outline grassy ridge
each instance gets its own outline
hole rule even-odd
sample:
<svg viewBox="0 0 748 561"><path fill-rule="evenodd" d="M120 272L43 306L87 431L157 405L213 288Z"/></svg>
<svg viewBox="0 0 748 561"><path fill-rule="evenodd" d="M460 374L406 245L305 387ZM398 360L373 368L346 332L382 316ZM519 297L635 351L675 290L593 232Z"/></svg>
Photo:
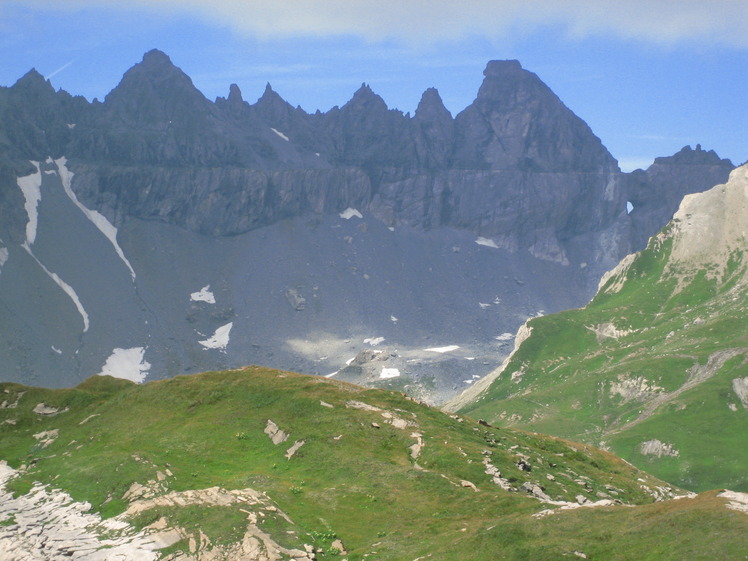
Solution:
<svg viewBox="0 0 748 561"><path fill-rule="evenodd" d="M609 454L587 446L525 432L481 425L468 419L454 418L396 394L310 377L257 368L182 377L139 385L104 377L95 377L70 390L51 390L0 383L0 397L16 408L0 408L0 456L16 468L26 465L26 472L10 483L16 493L25 493L36 480L68 491L75 499L87 501L106 517L123 513L129 502L122 497L134 482L145 483L168 469L172 476L162 482L161 493L213 487L262 490L291 520L267 515L258 524L283 546L301 548L305 542L322 550L317 558L340 558L331 547L334 539L342 539L350 559L412 559L429 555L444 559L556 559L579 551L600 559L631 559L621 553L630 547L658 552L652 559L713 559L714 546L681 543L676 534L702 532L704 527L719 527L726 536L719 547L724 559L748 545L748 516L725 509L723 500L710 496L653 504L652 493L666 485ZM234 505L153 508L135 517L133 523L143 527L163 517L189 532L203 531L215 543L231 543L242 536L246 516ZM641 507L612 507L562 512L538 519L531 516L547 507L524 491L522 484L540 485L553 499L574 501L578 494L593 502L604 496ZM264 431L268 418L291 436L276 446ZM484 462L494 465L514 491L509 493L493 483ZM45 448L34 435L57 428L58 437ZM32 411L40 403L65 411L51 417ZM305 442L289 460L284 454L297 439ZM424 448L415 460L410 454L419 434ZM188 550L188 540L180 541L165 552ZM531 471L517 467L521 459Z"/></svg>
<svg viewBox="0 0 748 561"><path fill-rule="evenodd" d="M672 245L667 229L626 267L613 276L585 308L531 320L532 335L523 343L502 375L477 399L460 412L497 423L545 432L602 446L663 479L695 491L725 487L748 492L748 451L743 442L748 428L748 410L733 388L733 380L748 376L748 291L745 252L734 251L723 273L715 267L689 272L687 265L674 266L669 262ZM670 446L670 455L643 454L642 444L656 440Z"/></svg>

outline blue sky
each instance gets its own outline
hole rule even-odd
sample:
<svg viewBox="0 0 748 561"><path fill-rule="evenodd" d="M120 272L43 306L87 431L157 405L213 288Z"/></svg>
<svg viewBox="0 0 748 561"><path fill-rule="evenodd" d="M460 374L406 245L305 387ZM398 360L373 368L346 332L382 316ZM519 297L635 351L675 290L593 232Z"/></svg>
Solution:
<svg viewBox="0 0 748 561"><path fill-rule="evenodd" d="M33 67L50 79L53 86L90 99L103 99L118 83L123 73L154 47L166 52L209 99L227 95L230 83L238 83L246 101L255 102L268 81L285 100L310 112L344 104L364 81L393 108L413 112L425 88L436 87L454 116L474 100L488 59L516 59L546 82L568 107L586 121L625 170L647 166L655 156L671 155L683 146L700 144L737 164L748 161L748 112L744 100L748 85L748 3L744 0L462 0L335 0L323 1L295 0L38 0L16 1L0 0L0 85L9 86Z"/></svg>

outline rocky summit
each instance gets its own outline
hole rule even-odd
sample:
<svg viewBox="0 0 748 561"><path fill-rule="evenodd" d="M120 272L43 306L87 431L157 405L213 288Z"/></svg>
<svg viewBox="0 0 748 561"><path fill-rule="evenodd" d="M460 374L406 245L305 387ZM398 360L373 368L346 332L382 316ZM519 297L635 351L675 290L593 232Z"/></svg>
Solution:
<svg viewBox="0 0 748 561"><path fill-rule="evenodd" d="M254 105L232 84L226 96L210 102L164 52L153 50L129 70L103 101L89 101L55 89L34 69L0 93L0 317L0 379L40 385L69 386L100 373L140 380L249 364L261 364L403 390L435 403L453 396L496 367L511 349L514 332L530 317L583 305L594 293L599 277L628 253L642 248L673 214L681 197L725 181L733 165L698 146L658 160L647 170L624 174L600 140L539 78L516 61L489 61L475 102L453 117L434 88L425 91L413 116L392 109L365 83L342 106L312 114L291 106L269 84Z"/></svg>

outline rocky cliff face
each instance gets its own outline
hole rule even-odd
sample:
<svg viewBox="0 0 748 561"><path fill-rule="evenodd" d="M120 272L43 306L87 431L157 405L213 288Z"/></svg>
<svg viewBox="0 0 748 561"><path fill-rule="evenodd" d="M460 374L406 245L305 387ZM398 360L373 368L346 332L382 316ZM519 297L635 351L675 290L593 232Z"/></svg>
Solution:
<svg viewBox="0 0 748 561"><path fill-rule="evenodd" d="M671 218L685 195L702 191L705 184L717 184L725 182L734 166L729 160L720 158L713 150L705 151L697 144L695 150L687 145L671 157L658 157L647 170L637 170L625 176L627 196L633 207L631 214L633 243L636 249L644 246L649 236Z"/></svg>
<svg viewBox="0 0 748 561"><path fill-rule="evenodd" d="M312 115L288 104L269 84L256 104L246 103L237 85L231 85L227 97L209 101L164 53L151 50L104 100L91 103L54 89L34 70L0 93L0 204L4 219L0 225L0 281L8 357L7 378L25 381L47 369L69 372L64 376L86 377L117 348L150 348L151 363L170 374L214 367L200 348L193 352L184 337L205 336L235 320L234 341L241 330L239 318L256 322L242 337L243 351L214 357L222 365L256 362L311 372L340 369L327 348L321 363L287 341L365 338L382 331L393 345L427 347L426 334L453 339L460 329L471 346L479 343L481 357L497 351L494 337L515 330L528 316L584 303L591 296L601 274L632 250L639 249L671 216L684 192L699 191L725 180L732 165L711 152L686 148L672 158L661 158L648 170L625 175L594 133L535 76L516 61L490 61L475 101L453 119L434 88L425 91L413 117L392 109L364 83L344 106ZM181 288L187 295L209 283L222 283L227 296L224 310L195 316L168 287L175 277L192 279ZM113 318L94 345L90 332L66 343L64 367L55 338L65 321L80 322L78 307L90 312L92 326ZM94 266L109 261L112 244L92 240L106 231L121 242L120 252L133 258L135 279L124 269L114 272ZM86 292L58 325L45 316L49 309L71 300L57 294L64 280L67 293ZM274 298L292 289L307 299L304 311L281 320L286 298ZM235 268L235 259L260 259L261 276ZM22 249L31 222L39 225L39 236L31 254ZM282 321L294 336L271 333L273 321ZM256 323L257 297L268 325ZM106 306L101 287L117 287ZM414 318L412 323L389 320L405 314ZM448 392L465 381L450 378ZM185 316L198 322L185 331ZM89 228L91 222L103 225L99 234ZM160 269L159 260L170 263L169 273ZM304 243L283 236L294 231ZM189 251L205 256L199 265ZM331 305L336 294L342 306Z"/></svg>
<svg viewBox="0 0 748 561"><path fill-rule="evenodd" d="M370 211L390 225L403 224L422 229L444 226L462 228L496 239L498 245L562 262L610 265L645 242L672 215L682 195L724 181L732 165L711 153L700 159L700 146L692 158L686 150L671 158L661 158L648 170L627 176L620 173L615 160L583 121L574 115L536 75L523 69L518 61L490 61L475 101L453 119L434 88L426 91L413 118L391 109L365 83L343 107L311 115L289 105L269 86L255 105L248 104L233 84L226 99L207 100L163 52L151 51L129 71L102 103L89 103L54 90L34 71L2 93L9 124L4 153L19 167L25 161L65 155L76 176L73 188L90 207L100 209L116 223L125 216L154 218L211 235L234 235L293 216L341 211L350 206ZM629 220L625 212L627 199L637 210ZM579 245L588 245L591 255L579 255ZM5 182L4 192L15 188Z"/></svg>

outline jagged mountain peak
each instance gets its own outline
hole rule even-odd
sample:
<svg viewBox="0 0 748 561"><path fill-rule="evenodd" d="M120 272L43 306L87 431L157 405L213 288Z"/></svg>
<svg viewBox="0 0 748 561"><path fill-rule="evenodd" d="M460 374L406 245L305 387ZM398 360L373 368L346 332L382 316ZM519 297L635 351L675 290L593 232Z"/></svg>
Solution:
<svg viewBox="0 0 748 561"><path fill-rule="evenodd" d="M157 49L152 49L144 54L142 61L142 64L152 67L174 66L169 56L165 53Z"/></svg>
<svg viewBox="0 0 748 561"><path fill-rule="evenodd" d="M414 119L423 119L443 118L448 117L450 121L453 117L445 106L437 89L435 88L428 88L423 94L415 112Z"/></svg>
<svg viewBox="0 0 748 561"><path fill-rule="evenodd" d="M363 108L379 110L387 110L388 108L384 99L374 92L368 84L362 83L361 87L354 93L352 99L342 107L343 110L357 108Z"/></svg>
<svg viewBox="0 0 748 561"><path fill-rule="evenodd" d="M484 103L508 105L519 103L539 97L560 101L545 83L535 74L522 68L521 64L516 60L493 60L488 62L483 73L485 77L477 95L476 103Z"/></svg>
<svg viewBox="0 0 748 561"><path fill-rule="evenodd" d="M117 87L106 96L104 104L125 110L134 115L140 115L145 121L160 117L159 113L172 115L186 109L196 109L201 105L210 103L194 85L190 77L172 63L171 59L164 53L155 49L145 53L142 61L131 68L126 72Z"/></svg>
<svg viewBox="0 0 748 561"><path fill-rule="evenodd" d="M268 82L261 97L258 100L255 106L260 108L265 107L284 107L293 108L290 104L283 99L281 95L274 90L269 82Z"/></svg>
<svg viewBox="0 0 748 561"><path fill-rule="evenodd" d="M29 101L39 101L44 100L48 103L57 93L49 80L46 78L33 67L13 85L10 89L14 94ZM69 97L68 93L61 90L60 92L64 97Z"/></svg>
<svg viewBox="0 0 748 561"><path fill-rule="evenodd" d="M691 165L728 165L732 167L732 162L728 159L723 159L718 156L714 150L706 150L702 149L701 145L697 144L695 149L688 145L684 146L681 150L671 156L655 158L654 164Z"/></svg>
<svg viewBox="0 0 748 561"><path fill-rule="evenodd" d="M54 91L50 81L45 79L43 75L36 70L36 68L32 68L18 80L12 87L14 89L30 89L28 88L44 89Z"/></svg>
<svg viewBox="0 0 748 561"><path fill-rule="evenodd" d="M616 162L583 120L573 114L537 75L522 68L518 61L489 61L484 72L485 77L474 102L455 118L458 134L455 162L462 167L497 169L521 169L539 171L567 171L618 170Z"/></svg>
<svg viewBox="0 0 748 561"><path fill-rule="evenodd" d="M230 86L228 98L227 99L228 103L234 104L243 102L242 94L240 89L237 84L233 83Z"/></svg>
<svg viewBox="0 0 748 561"><path fill-rule="evenodd" d="M514 58L510 60L492 60L487 63L483 73L485 77L500 77L509 74L515 74L523 69L520 62Z"/></svg>

